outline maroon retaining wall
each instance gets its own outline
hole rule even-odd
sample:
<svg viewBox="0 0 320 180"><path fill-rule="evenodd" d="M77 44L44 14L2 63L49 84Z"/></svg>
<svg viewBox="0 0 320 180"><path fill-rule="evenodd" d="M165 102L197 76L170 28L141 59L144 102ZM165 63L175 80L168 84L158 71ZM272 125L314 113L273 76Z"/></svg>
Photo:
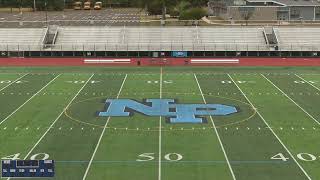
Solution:
<svg viewBox="0 0 320 180"><path fill-rule="evenodd" d="M190 65L199 66L320 66L320 58L0 58L0 66L139 66L137 65L146 66L192 66Z"/></svg>

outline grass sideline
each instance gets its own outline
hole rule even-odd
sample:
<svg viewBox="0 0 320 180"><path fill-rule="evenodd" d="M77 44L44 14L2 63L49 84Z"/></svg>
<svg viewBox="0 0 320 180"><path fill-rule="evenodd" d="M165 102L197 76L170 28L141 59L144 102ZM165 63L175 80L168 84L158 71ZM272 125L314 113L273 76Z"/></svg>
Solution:
<svg viewBox="0 0 320 180"><path fill-rule="evenodd" d="M179 178L189 180L200 179L204 180L213 178L225 180L288 179L296 180L307 179L320 179L318 168L320 164L319 140L320 132L319 122L320 116L318 108L320 104L320 67L280 67L202 68L178 68L174 67L128 68L69 67L53 68L17 68L0 68L0 122L5 119L0 125L0 158L38 159L47 157L56 161L56 179L62 180L97 179L139 179L173 180ZM160 97L164 99L177 99L177 103L216 104L228 104L236 106L240 111L234 115L224 116L217 116L207 117L208 123L198 124L168 124L164 118L146 116L137 113L129 117L112 117L106 126L107 118L97 117L94 113L104 110L104 99L134 99L138 101Z"/></svg>

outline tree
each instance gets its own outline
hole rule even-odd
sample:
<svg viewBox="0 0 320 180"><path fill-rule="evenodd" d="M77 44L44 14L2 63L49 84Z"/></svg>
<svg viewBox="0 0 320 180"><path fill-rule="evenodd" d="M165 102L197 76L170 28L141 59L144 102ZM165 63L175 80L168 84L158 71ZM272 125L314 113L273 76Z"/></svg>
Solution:
<svg viewBox="0 0 320 180"><path fill-rule="evenodd" d="M197 1L193 0L189 0L189 1L193 7L203 7L207 6L208 0L195 0Z"/></svg>
<svg viewBox="0 0 320 180"><path fill-rule="evenodd" d="M189 3L193 7L201 7L206 6L206 4L208 0L89 0L93 2L97 1L101 1L106 4L108 3L111 4L120 4L128 6L133 7L147 8L151 15L152 14L165 15L167 8L169 11L172 10L177 6L181 6L178 4L184 4ZM64 6L63 2L65 1L63 0L47 0L48 4L48 10L62 10ZM0 6L3 7L19 7L20 5L20 0L0 0ZM33 0L21 0L22 7L33 7ZM45 10L44 5L46 0L36 0L36 3L38 10ZM67 5L67 7L72 7L73 2L78 1L84 2L88 0L65 0Z"/></svg>
<svg viewBox="0 0 320 180"><path fill-rule="evenodd" d="M145 6L147 6L147 11L148 9L149 14L158 15L162 15L162 17L165 21L165 14L167 13L167 9L171 9L172 8L177 4L177 0L150 0L146 1L142 0L139 0L141 4L142 3L146 3Z"/></svg>
<svg viewBox="0 0 320 180"><path fill-rule="evenodd" d="M178 3L175 7L170 10L170 15L173 16L180 16L181 13L191 7L191 3L187 1L182 1Z"/></svg>
<svg viewBox="0 0 320 180"><path fill-rule="evenodd" d="M167 9L172 9L177 4L178 0L160 0L162 7L162 19L164 20L166 19Z"/></svg>
<svg viewBox="0 0 320 180"><path fill-rule="evenodd" d="M148 10L149 14L154 15L158 15L162 13L162 6L160 1L151 0L147 5L147 12Z"/></svg>
<svg viewBox="0 0 320 180"><path fill-rule="evenodd" d="M252 17L252 16L255 10L255 8L253 7L240 7L239 9L241 16L245 21L246 23L246 27L248 24L249 19Z"/></svg>
<svg viewBox="0 0 320 180"><path fill-rule="evenodd" d="M200 8L191 8L191 9L183 11L180 15L179 19L182 20L198 20L207 15L207 13L204 9Z"/></svg>
<svg viewBox="0 0 320 180"><path fill-rule="evenodd" d="M212 0L208 2L208 5L209 7L212 11L214 16L218 16L223 13L226 12L227 8L226 7L226 2L223 0Z"/></svg>

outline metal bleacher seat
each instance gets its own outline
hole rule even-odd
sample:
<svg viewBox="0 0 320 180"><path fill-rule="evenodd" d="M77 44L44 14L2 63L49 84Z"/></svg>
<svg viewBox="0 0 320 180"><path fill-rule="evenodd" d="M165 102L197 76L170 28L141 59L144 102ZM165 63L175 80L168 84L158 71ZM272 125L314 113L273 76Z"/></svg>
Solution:
<svg viewBox="0 0 320 180"><path fill-rule="evenodd" d="M267 48L264 42L263 32L263 28L255 27L250 28L246 27L195 27L121 27L60 27L59 32L54 49L73 50L80 51L78 50L91 51L95 50L108 51L158 51L185 50L190 51L194 50L203 51L208 50L212 51L221 50L229 50L234 51L239 50L250 50L254 51L259 50L266 50Z"/></svg>
<svg viewBox="0 0 320 180"><path fill-rule="evenodd" d="M41 48L44 35L46 31L46 28L0 28L0 49L3 50L15 51L28 50L38 50Z"/></svg>
<svg viewBox="0 0 320 180"><path fill-rule="evenodd" d="M320 49L320 28L314 27L279 27L275 28L275 31L278 36L279 40L279 46L280 50L285 51L289 50L290 51L319 51Z"/></svg>
<svg viewBox="0 0 320 180"><path fill-rule="evenodd" d="M97 48L103 48L100 50L105 50L104 46L109 45L111 45L119 43L119 38L120 28L116 28L110 27L112 28L98 27L60 27L59 30L59 34L56 41L56 46L68 50L85 50L86 48L90 50L97 50Z"/></svg>
<svg viewBox="0 0 320 180"><path fill-rule="evenodd" d="M216 50L222 50L222 51L227 49L230 50L265 50L268 48L264 45L263 28L255 27L219 27L217 28L199 28L200 30L201 39L201 43L206 44L209 48L210 46L215 46Z"/></svg>
<svg viewBox="0 0 320 180"><path fill-rule="evenodd" d="M107 27L91 27L83 26L71 27L58 27L58 35L55 43L52 47L44 49L50 52L50 50L73 51L182 51L267 51L271 49L266 45L263 33L263 27L132 27L134 26L126 27L117 26ZM279 50L284 51L320 51L320 28L316 27L274 27L274 31L278 40ZM43 50L42 44L47 30L46 28L0 28L0 50L5 51L39 51Z"/></svg>

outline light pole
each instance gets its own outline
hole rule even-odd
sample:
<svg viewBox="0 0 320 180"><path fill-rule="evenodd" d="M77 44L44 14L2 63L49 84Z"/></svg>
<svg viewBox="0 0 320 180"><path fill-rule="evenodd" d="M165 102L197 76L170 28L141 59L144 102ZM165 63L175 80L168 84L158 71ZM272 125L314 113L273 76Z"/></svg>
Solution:
<svg viewBox="0 0 320 180"><path fill-rule="evenodd" d="M36 0L33 1L33 7L35 13L36 10Z"/></svg>
<svg viewBox="0 0 320 180"><path fill-rule="evenodd" d="M46 20L45 18L46 23L46 27L48 27L48 18L47 5L47 0L45 0L45 14Z"/></svg>
<svg viewBox="0 0 320 180"><path fill-rule="evenodd" d="M22 0L20 0L20 18L19 16L20 20L19 25L22 26L23 26L23 17L22 4Z"/></svg>
<svg viewBox="0 0 320 180"><path fill-rule="evenodd" d="M21 17L22 15L22 0L20 0L20 9L19 7L20 11Z"/></svg>
<svg viewBox="0 0 320 180"><path fill-rule="evenodd" d="M63 11L63 16L62 14L64 20L65 18L65 5L66 1L64 0Z"/></svg>

